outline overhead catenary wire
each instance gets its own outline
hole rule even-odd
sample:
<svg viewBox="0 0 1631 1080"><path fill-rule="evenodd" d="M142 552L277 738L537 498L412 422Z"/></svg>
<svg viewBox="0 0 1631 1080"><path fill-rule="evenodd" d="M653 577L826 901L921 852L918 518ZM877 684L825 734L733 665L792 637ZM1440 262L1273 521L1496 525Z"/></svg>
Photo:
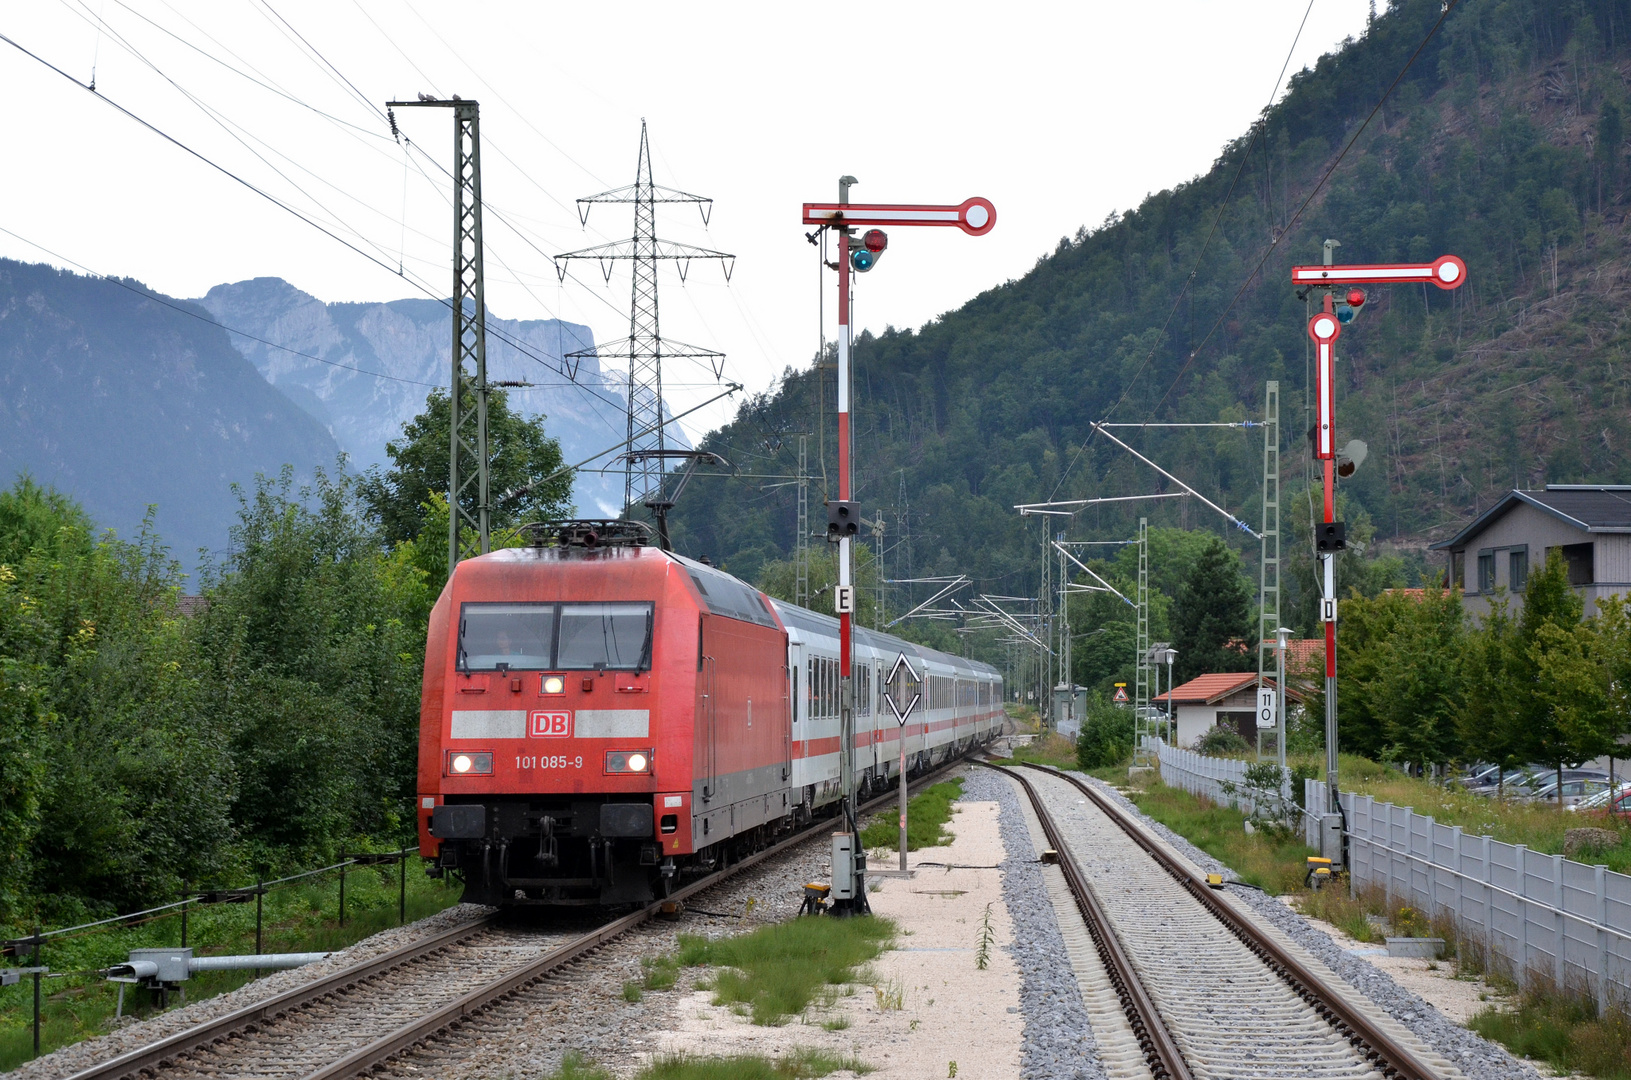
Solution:
<svg viewBox="0 0 1631 1080"><path fill-rule="evenodd" d="M1219 227L1266 122L1266 118L1253 125L1251 139L1242 154L1240 163L1223 198L1219 204L1208 231L1150 349L1146 354L1116 401L1104 415L1106 422L1127 398L1159 348L1169 326L1184 298L1192 287L1203 259ZM1289 65L1314 4L1314 0L1310 0L1263 111L1265 115L1273 104L1274 95L1278 93ZM1050 500L1068 476L1093 436L1091 431L1056 482L1049 495Z"/></svg>
<svg viewBox="0 0 1631 1080"><path fill-rule="evenodd" d="M1201 341L1191 352L1167 391L1151 411L1152 416L1173 392L1199 353L1211 339L1256 278L1271 255L1300 222L1301 217L1384 106L1394 91L1460 0L1442 0L1441 13L1365 119L1357 128L1288 221L1286 228L1275 235L1223 310L1219 314Z"/></svg>
<svg viewBox="0 0 1631 1080"><path fill-rule="evenodd" d="M344 240L333 233L331 228L342 228L362 242L376 249L380 255L388 257L389 253L383 246L367 239L358 229L345 223L343 219L325 206L297 184L283 172L270 162L262 155L244 142L244 138L229 128L236 128L255 141L294 166L337 192L346 198L357 203L368 211L384 216L382 212L370 202L358 198L331 183L319 174L307 168L269 144L250 133L240 125L229 120L217 110L209 106L163 71L131 43L127 40L102 18L98 15L92 25L100 32L105 31L128 52L139 61L152 70L208 116L217 124L228 130L228 134L242 144L256 157L278 174L278 176L287 182L325 213L334 224L329 227L315 221L310 217L282 201L277 199L254 185L245 184L283 208L338 239ZM501 327L490 327L490 333L501 342L514 348L522 355L547 368L552 367L544 358L538 356L523 344L506 333ZM396 272L398 276L416 286L421 291L447 306L448 302L440 296L438 290L433 289L413 276L404 271L403 262L405 255L401 246L398 247ZM606 404L616 409L621 409L621 404L607 395L581 382L573 377L572 373L566 371L562 368L551 368L560 374L565 375L579 391L600 399ZM521 286L545 311L549 313L549 307L527 284L522 278L498 253L494 252L494 256L503 268L515 278L515 283ZM360 93L353 84L335 66L318 52L317 58L323 68L331 79L337 80L354 93ZM509 221L505 215L488 204L486 208L495 218L508 227L521 238L547 257L549 256L529 240L524 231ZM330 114L301 102L299 98L277 87L275 91L290 100L299 103L330 120L348 127L357 127ZM268 5L266 5L268 10L287 28L287 33L292 33L304 44L310 49L309 43L279 14ZM451 174L446 167L434 158L426 155L420 150L420 153L447 177L451 178ZM377 107L365 99L360 99L366 107L372 110L375 115L384 117L389 120L388 114L381 113ZM412 150L419 150L412 140L403 135L403 142ZM427 239L435 239L418 229L413 229L414 233ZM389 267L382 257L371 260L381 265ZM213 165L216 164L195 151L195 155ZM177 40L187 44L184 39L166 30L173 37ZM400 223L401 228L405 232L407 228L405 217ZM165 29L149 19L145 20L159 29ZM237 71L229 65L225 65L224 61L216 60L230 70ZM367 257L367 252L363 252L354 245L347 245L360 252ZM87 21L91 20L78 12L72 12ZM271 88L268 83L252 80L263 86ZM24 49L23 51L37 60L41 59ZM584 343L574 332L574 336L580 345ZM208 56L207 51L199 50L197 46L190 46ZM241 178L229 172L234 178L244 182ZM130 110L119 108L130 116ZM605 303L607 302L596 293L598 299ZM433 188L440 191L439 186L432 184ZM424 175L423 167L419 167L419 172ZM559 318L551 313L559 324ZM347 132L355 137L355 132ZM426 181L430 180L429 176L425 176ZM190 25L197 26L188 20ZM414 261L425 261L420 258ZM83 0L79 0L83 8ZM611 421L605 421L609 426ZM243 75L242 71L236 73ZM15 46L16 42L10 42ZM385 138L382 134L379 138ZM103 96L106 101L105 95L98 95ZM150 128L154 127L149 124Z"/></svg>
<svg viewBox="0 0 1631 1080"><path fill-rule="evenodd" d="M132 285L123 280L101 273L8 228L0 225L0 231L94 277L118 286L146 299L208 324L220 327L227 332L284 352L333 367L405 384L436 388L440 385L374 371L330 360L276 343L225 324L218 320L181 306L158 294Z"/></svg>
<svg viewBox="0 0 1631 1080"><path fill-rule="evenodd" d="M90 89L73 76L5 34L0 32L0 40L32 60L80 88L89 91L99 100L180 150L310 226L336 242L392 274L397 274L397 268L354 243L331 228L258 185L195 149L107 95ZM489 333L522 354L546 367L550 365L522 343L494 327L489 327ZM451 309L451 301L411 276L398 275L431 298ZM621 403L587 386L577 384L585 391L616 408L622 408ZM564 376L568 373L553 368Z"/></svg>

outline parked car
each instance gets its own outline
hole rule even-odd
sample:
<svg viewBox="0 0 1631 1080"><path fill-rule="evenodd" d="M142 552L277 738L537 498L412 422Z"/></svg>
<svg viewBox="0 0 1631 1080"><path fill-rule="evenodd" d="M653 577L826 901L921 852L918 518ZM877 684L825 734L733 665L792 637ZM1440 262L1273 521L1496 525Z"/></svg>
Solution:
<svg viewBox="0 0 1631 1080"><path fill-rule="evenodd" d="M1561 784L1561 801L1559 796L1560 786L1556 780L1537 789L1531 794L1523 796L1524 801L1540 804L1556 804L1560 801L1564 807L1571 806L1588 797L1608 791L1610 786L1606 777L1600 778L1565 778Z"/></svg>
<svg viewBox="0 0 1631 1080"><path fill-rule="evenodd" d="M1631 781L1617 781L1612 788L1608 788L1566 807L1570 812L1588 812L1608 809L1610 802L1618 804L1623 797L1631 796ZM1622 808L1616 805L1617 811L1631 813L1631 799L1626 799L1626 806Z"/></svg>

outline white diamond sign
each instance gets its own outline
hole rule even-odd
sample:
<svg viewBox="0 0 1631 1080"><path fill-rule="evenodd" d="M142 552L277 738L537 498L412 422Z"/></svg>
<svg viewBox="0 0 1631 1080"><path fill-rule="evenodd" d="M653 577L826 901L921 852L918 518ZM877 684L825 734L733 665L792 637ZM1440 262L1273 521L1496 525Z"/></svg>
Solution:
<svg viewBox="0 0 1631 1080"><path fill-rule="evenodd" d="M919 676L902 651L891 670L887 680L888 692L884 695L900 726L904 726L921 698ZM904 697L909 689L912 697L902 705L899 699ZM906 678L902 680L901 673L904 667Z"/></svg>

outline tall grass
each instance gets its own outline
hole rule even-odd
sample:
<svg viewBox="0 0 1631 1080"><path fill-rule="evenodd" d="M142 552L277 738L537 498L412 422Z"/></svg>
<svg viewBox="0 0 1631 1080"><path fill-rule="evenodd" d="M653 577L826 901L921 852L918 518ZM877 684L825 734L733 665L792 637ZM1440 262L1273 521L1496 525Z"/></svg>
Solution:
<svg viewBox="0 0 1631 1080"><path fill-rule="evenodd" d="M908 800L908 851L949 844L953 837L943 829L952 816L952 803L961 795L963 780L959 778L935 784ZM862 831L861 840L865 848L898 848L899 838L898 816L890 811L884 811Z"/></svg>
<svg viewBox="0 0 1631 1080"><path fill-rule="evenodd" d="M777 1059L758 1056L702 1056L682 1055L658 1058L639 1072L635 1080L814 1080L840 1070L848 1070L858 1075L870 1073L873 1069L853 1056L846 1057L814 1048L799 1048Z"/></svg>
<svg viewBox="0 0 1631 1080"><path fill-rule="evenodd" d="M679 962L685 966L718 965L721 969L712 981L716 1005L744 1005L758 1025L778 1024L800 1014L828 988L855 981L857 969L880 954L893 939L897 928L889 920L875 917L844 918L809 917L763 927L745 935L715 939L686 934L679 936Z"/></svg>
<svg viewBox="0 0 1631 1080"><path fill-rule="evenodd" d="M1012 752L1013 760L1040 764L1067 770L1079 769L1076 745L1070 738L1056 733L1050 732L1039 736L1028 745L1015 746Z"/></svg>
<svg viewBox="0 0 1631 1080"><path fill-rule="evenodd" d="M1613 1009L1599 1019L1593 1002L1586 996L1557 993L1539 988L1521 994L1514 1007L1484 1009L1467 1023L1472 1030L1506 1046L1515 1053L1546 1062L1563 1075L1582 1073L1605 1080L1631 1080L1631 1019Z"/></svg>
<svg viewBox="0 0 1631 1080"><path fill-rule="evenodd" d="M1241 880L1275 894L1302 889L1306 871L1306 856L1318 854L1289 832L1259 831L1252 835L1244 833L1245 814L1157 782L1131 794L1139 809L1233 869Z"/></svg>
<svg viewBox="0 0 1631 1080"><path fill-rule="evenodd" d="M1559 810L1554 804L1524 803L1471 793L1454 785L1443 785L1407 774L1358 756L1340 755L1340 781L1342 789L1411 808L1445 825L1460 826L1470 835L1488 835L1502 843L1525 844L1532 850L1548 854L1562 854L1567 830L1585 826L1607 829L1619 835L1619 842L1590 856L1589 862L1605 864L1616 872L1631 872L1631 823L1602 812L1572 812ZM1323 758L1317 768L1323 776Z"/></svg>

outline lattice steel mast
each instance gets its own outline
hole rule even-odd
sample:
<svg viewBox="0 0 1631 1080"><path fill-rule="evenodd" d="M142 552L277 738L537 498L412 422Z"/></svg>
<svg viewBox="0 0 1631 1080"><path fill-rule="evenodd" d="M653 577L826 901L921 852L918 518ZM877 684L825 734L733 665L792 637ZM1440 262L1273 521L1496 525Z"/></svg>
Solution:
<svg viewBox="0 0 1631 1080"><path fill-rule="evenodd" d="M454 210L451 374L450 379L449 540L449 575L460 559L490 551L490 484L487 406L489 389L486 372L484 274L478 102L456 97L444 100L421 95L418 101L388 101L388 107L445 107L454 110ZM466 387L466 361L474 368L474 382ZM468 510L462 500L473 489L475 506Z"/></svg>
<svg viewBox="0 0 1631 1080"><path fill-rule="evenodd" d="M601 360L618 359L628 364L627 407L627 459L624 504L626 510L661 492L666 427L662 386L663 358L700 358L709 360L717 379L721 377L723 354L662 337L659 316L657 263L664 260L676 262L683 283L692 259L720 259L728 282L736 256L658 238L655 233L655 206L659 203L697 203L705 227L711 214L712 199L657 185L653 182L646 125L643 118L635 183L578 200L581 223L586 225L589 211L595 203L629 203L634 205L634 230L631 238L555 256L557 271L563 281L569 259L596 259L608 283L616 261L632 263L630 330L627 339L566 354L569 370L575 375L576 362L587 356ZM639 455L640 451L656 451L657 455Z"/></svg>
<svg viewBox="0 0 1631 1080"><path fill-rule="evenodd" d="M808 434L800 434L797 491L795 562L796 571L795 604L802 608L808 608L811 602L809 579L810 557L810 527L808 513L808 475L807 464Z"/></svg>
<svg viewBox="0 0 1631 1080"><path fill-rule="evenodd" d="M1284 685L1283 655L1275 645L1280 624L1280 451L1278 421L1280 392L1277 380L1266 382L1264 424L1263 523L1261 541L1260 579L1260 608L1258 658L1258 688L1265 687L1267 676L1274 675L1276 688ZM1277 761L1283 766L1285 762L1286 721L1282 714L1276 718ZM1258 729L1258 754L1262 751L1262 725Z"/></svg>
<svg viewBox="0 0 1631 1080"><path fill-rule="evenodd" d="M1134 702L1135 716L1135 762L1146 763L1148 758L1144 743L1144 738L1152 733L1148 716L1150 707L1150 665L1148 567L1148 533L1147 518L1140 517L1138 528L1138 555L1136 621L1136 657Z"/></svg>

